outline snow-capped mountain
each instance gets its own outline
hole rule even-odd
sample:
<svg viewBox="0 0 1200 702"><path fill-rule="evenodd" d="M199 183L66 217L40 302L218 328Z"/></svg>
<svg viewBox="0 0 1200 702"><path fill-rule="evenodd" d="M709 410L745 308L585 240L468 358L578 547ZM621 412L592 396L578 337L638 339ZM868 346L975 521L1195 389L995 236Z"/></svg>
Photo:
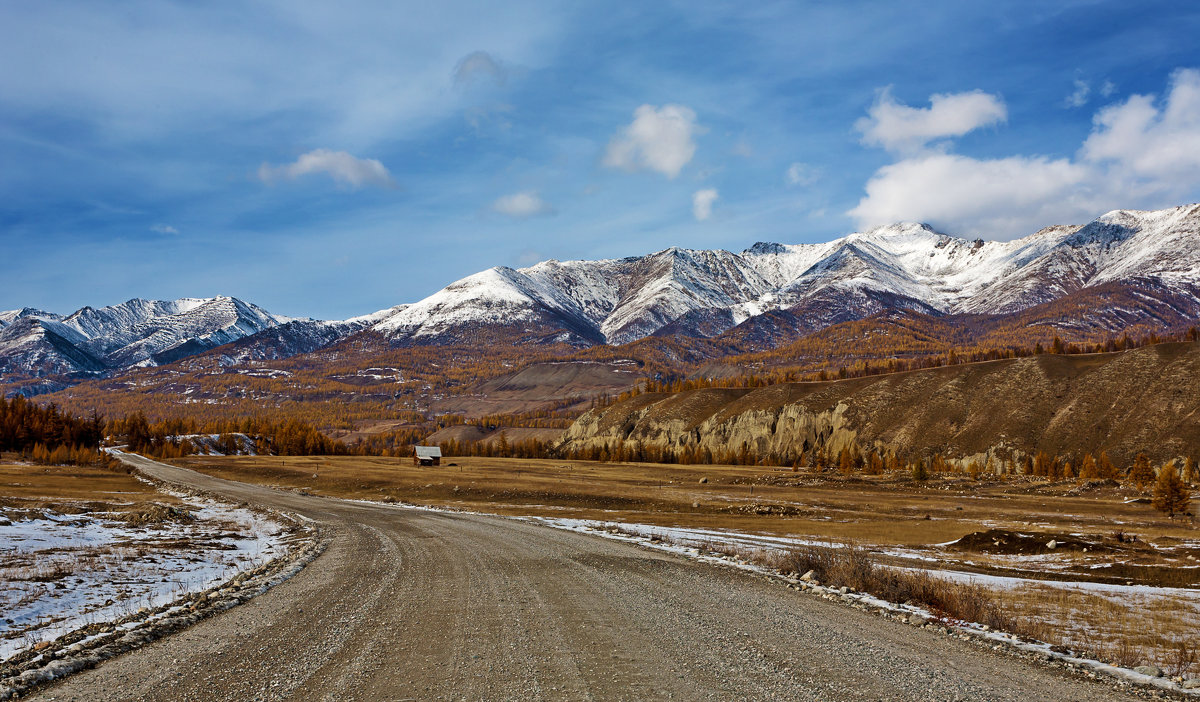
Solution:
<svg viewBox="0 0 1200 702"><path fill-rule="evenodd" d="M623 343L657 333L714 336L744 323L759 324L777 317L765 313L787 312L800 331L871 314L892 307L947 314L1016 312L1088 287L1121 281L1152 280L1195 299L1200 285L1200 204L1159 211L1113 211L1083 226L1053 226L1018 240L1004 242L961 239L937 232L924 224L901 223L857 233L823 244L791 245L759 243L740 253L672 248L642 257L593 261L548 261L523 269L496 267L459 280L433 295L383 318L373 329L403 343L430 343L463 338L481 327L509 329L530 338L555 339L580 343Z"/></svg>
<svg viewBox="0 0 1200 702"><path fill-rule="evenodd" d="M1041 323L1065 329L1120 329L1139 324L1154 328L1200 320L1200 204L1157 211L1115 210L1086 225L1055 225L1018 240L1002 242L955 238L922 224L902 223L851 234L827 243L792 245L760 242L739 253L673 248L642 256L594 261L546 261L524 269L497 267L463 278L422 300L340 322L284 318L232 297L153 301L136 299L101 309L86 307L66 316L29 308L0 313L0 383L109 373L132 367L162 364L214 349L222 365L273 360L323 349L362 332L381 336L394 345L566 342L578 346L625 343L650 336L721 337L748 349L775 346L838 323L885 312L910 310L935 315L1035 314ZM1043 310L1039 305L1061 299L1063 310Z"/></svg>
<svg viewBox="0 0 1200 702"><path fill-rule="evenodd" d="M133 299L119 305L100 308L85 307L66 317L29 308L0 314L0 374L16 374L39 377L163 363L206 350L290 322L290 318L273 315L254 305L231 297L215 297L203 299L186 298L172 301L160 301Z"/></svg>

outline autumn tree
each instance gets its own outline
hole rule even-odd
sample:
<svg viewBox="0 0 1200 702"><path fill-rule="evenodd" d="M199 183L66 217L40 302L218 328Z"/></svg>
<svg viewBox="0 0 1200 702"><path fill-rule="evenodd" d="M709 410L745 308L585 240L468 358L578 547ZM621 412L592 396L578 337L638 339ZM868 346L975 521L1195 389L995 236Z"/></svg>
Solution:
<svg viewBox="0 0 1200 702"><path fill-rule="evenodd" d="M1084 455L1080 463L1078 475L1079 479L1084 480L1091 480L1099 478L1097 463L1093 455L1089 453Z"/></svg>
<svg viewBox="0 0 1200 702"><path fill-rule="evenodd" d="M1156 509L1167 514L1168 518L1172 518L1177 514L1186 514L1190 501L1190 494L1188 488L1181 479L1175 467L1174 462L1170 462L1161 469L1155 484L1152 504Z"/></svg>
<svg viewBox="0 0 1200 702"><path fill-rule="evenodd" d="M843 448L839 454L839 469L843 474L848 475L853 472L853 463L850 452L847 448Z"/></svg>
<svg viewBox="0 0 1200 702"><path fill-rule="evenodd" d="M1181 478L1185 484L1190 485L1196 482L1199 477L1197 474L1197 469L1194 458L1190 456L1185 459L1185 461Z"/></svg>
<svg viewBox="0 0 1200 702"><path fill-rule="evenodd" d="M1116 480L1118 477L1118 471L1108 456L1106 451L1101 451L1096 460L1097 479Z"/></svg>
<svg viewBox="0 0 1200 702"><path fill-rule="evenodd" d="M1128 477L1128 481L1134 485L1139 491L1144 489L1148 485L1155 479L1154 471L1147 456L1143 453L1138 453L1130 470Z"/></svg>

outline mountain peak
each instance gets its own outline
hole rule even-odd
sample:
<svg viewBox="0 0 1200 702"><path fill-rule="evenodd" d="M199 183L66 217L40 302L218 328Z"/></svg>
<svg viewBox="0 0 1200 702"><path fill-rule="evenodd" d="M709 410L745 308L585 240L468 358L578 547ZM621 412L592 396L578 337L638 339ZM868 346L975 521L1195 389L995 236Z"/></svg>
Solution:
<svg viewBox="0 0 1200 702"><path fill-rule="evenodd" d="M768 242L763 242L759 241L743 251L744 254L766 255L771 254L780 254L787 252L787 247L783 244Z"/></svg>

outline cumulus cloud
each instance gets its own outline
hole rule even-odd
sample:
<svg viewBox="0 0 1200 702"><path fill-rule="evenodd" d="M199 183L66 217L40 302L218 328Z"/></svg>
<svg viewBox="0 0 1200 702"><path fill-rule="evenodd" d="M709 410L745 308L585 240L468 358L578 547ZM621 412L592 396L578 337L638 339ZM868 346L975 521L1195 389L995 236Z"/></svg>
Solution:
<svg viewBox="0 0 1200 702"><path fill-rule="evenodd" d="M157 233L164 234L176 235L180 234L179 230L172 226L164 224L155 224L150 227L150 231Z"/></svg>
<svg viewBox="0 0 1200 702"><path fill-rule="evenodd" d="M1200 69L1178 70L1172 77L1169 93L1160 110L1153 95L1133 95L1124 102L1103 109L1094 117L1094 126L1081 151L1083 158L1095 162L1110 162L1131 170L1138 175L1151 178L1200 177Z"/></svg>
<svg viewBox="0 0 1200 702"><path fill-rule="evenodd" d="M785 173L785 178L788 185L795 186L804 186L813 184L818 180L819 174L819 170L806 163L796 162L789 165Z"/></svg>
<svg viewBox="0 0 1200 702"><path fill-rule="evenodd" d="M703 130L696 123L696 113L686 106L669 104L658 108L651 105L643 105L635 110L633 122L622 129L609 143L603 161L604 166L632 171L639 170L650 170L660 172L673 180L694 156L696 147L693 137Z"/></svg>
<svg viewBox="0 0 1200 702"><path fill-rule="evenodd" d="M1074 108L1081 107L1087 103L1091 92L1091 87L1089 82L1079 79L1074 79L1074 91L1065 99L1066 106Z"/></svg>
<svg viewBox="0 0 1200 702"><path fill-rule="evenodd" d="M1092 212L1085 201L1073 209L1069 207L1073 189L1088 180L1087 169L1066 159L1014 157L991 160L980 160L958 155L934 153L900 161L881 168L866 184L866 196L849 213L863 228L905 220L960 224L968 229L964 234L1029 234L1021 229L1030 221L1044 224L1057 222L1063 211L1082 216Z"/></svg>
<svg viewBox="0 0 1200 702"><path fill-rule="evenodd" d="M707 220L711 216L714 203L719 197L717 189L713 188L698 190L693 195L693 215L697 221L702 221Z"/></svg>
<svg viewBox="0 0 1200 702"><path fill-rule="evenodd" d="M379 160L358 158L344 151L334 151L326 149L317 149L301 155L294 163L273 166L264 162L258 170L258 176L263 182L271 183L279 179L293 180L305 175L317 173L326 173L336 182L356 188L371 185L382 187L395 187L395 183L390 173Z"/></svg>
<svg viewBox="0 0 1200 702"><path fill-rule="evenodd" d="M1073 158L1053 158L1020 155L996 159L978 159L957 154L926 151L910 155L877 171L868 181L864 198L848 213L862 228L904 220L927 221L961 234L1005 238L1026 235L1049 223L1080 223L1115 207L1165 207L1196 195L1200 174L1200 71L1190 69L1175 72L1164 100L1140 94L1100 110L1094 117L1092 131Z"/></svg>
<svg viewBox="0 0 1200 702"><path fill-rule="evenodd" d="M553 214L554 210L549 204L542 199L536 191L529 190L503 196L495 200L492 204L491 209L496 212L514 218L523 219L540 215Z"/></svg>
<svg viewBox="0 0 1200 702"><path fill-rule="evenodd" d="M979 90L952 94L933 94L928 108L915 108L896 102L889 89L883 89L865 117L857 121L856 128L863 134L863 142L869 145L880 146L890 151L910 152L921 149L934 140L961 136L978 128L1004 122L1007 118L1007 111L1002 99Z"/></svg>
<svg viewBox="0 0 1200 702"><path fill-rule="evenodd" d="M453 79L456 86L467 86L479 81L489 81L499 85L504 85L507 80L507 71L499 61L485 51L475 51L460 59L453 72Z"/></svg>

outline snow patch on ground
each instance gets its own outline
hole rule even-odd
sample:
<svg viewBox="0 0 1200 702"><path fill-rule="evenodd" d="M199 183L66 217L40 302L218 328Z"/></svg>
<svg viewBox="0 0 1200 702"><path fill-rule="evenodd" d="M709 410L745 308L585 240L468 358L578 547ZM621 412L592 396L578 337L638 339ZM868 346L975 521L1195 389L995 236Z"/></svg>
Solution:
<svg viewBox="0 0 1200 702"><path fill-rule="evenodd" d="M193 518L137 526L112 518L114 513L63 514L50 509L8 510L0 524L0 661L20 651L90 624L115 620L143 609L152 609L231 578L240 571L256 567L286 553L283 537L289 528L273 518L246 509L190 497L183 507Z"/></svg>

